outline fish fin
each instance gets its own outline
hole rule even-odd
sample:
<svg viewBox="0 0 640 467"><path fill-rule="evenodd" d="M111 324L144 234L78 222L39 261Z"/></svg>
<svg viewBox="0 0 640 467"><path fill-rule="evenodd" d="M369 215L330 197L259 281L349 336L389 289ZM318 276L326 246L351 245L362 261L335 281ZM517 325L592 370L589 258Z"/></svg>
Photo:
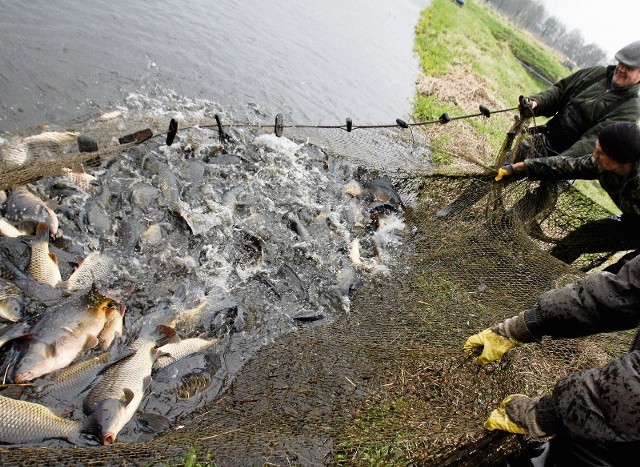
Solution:
<svg viewBox="0 0 640 467"><path fill-rule="evenodd" d="M97 337L90 334L87 338L83 347L83 350L86 350L91 349L95 347L99 344L99 341Z"/></svg>
<svg viewBox="0 0 640 467"><path fill-rule="evenodd" d="M176 343L180 341L180 338L177 334L174 328L164 325L158 325L153 336L156 340L156 347L160 347L169 343Z"/></svg>
<svg viewBox="0 0 640 467"><path fill-rule="evenodd" d="M56 343L54 342L52 343L47 345L45 349L45 356L48 357L52 357L56 355L57 351Z"/></svg>
<svg viewBox="0 0 640 467"><path fill-rule="evenodd" d="M124 388L123 391L123 397L121 397L120 401L122 402L125 407L129 405L135 396L134 392L130 389L128 388Z"/></svg>
<svg viewBox="0 0 640 467"><path fill-rule="evenodd" d="M141 422L142 428L144 431L156 433L162 432L168 429L171 423L171 422L168 418L158 414L149 413L145 413L147 412L138 414L138 420Z"/></svg>
<svg viewBox="0 0 640 467"><path fill-rule="evenodd" d="M50 254L49 252L49 256L54 263L54 264L58 265L58 258L56 253L51 252Z"/></svg>
<svg viewBox="0 0 640 467"><path fill-rule="evenodd" d="M143 391L145 391L150 387L152 380L151 376L148 375L144 377L143 382Z"/></svg>
<svg viewBox="0 0 640 467"><path fill-rule="evenodd" d="M38 240L47 240L48 242L49 234L49 226L46 222L42 222L37 224L35 233Z"/></svg>

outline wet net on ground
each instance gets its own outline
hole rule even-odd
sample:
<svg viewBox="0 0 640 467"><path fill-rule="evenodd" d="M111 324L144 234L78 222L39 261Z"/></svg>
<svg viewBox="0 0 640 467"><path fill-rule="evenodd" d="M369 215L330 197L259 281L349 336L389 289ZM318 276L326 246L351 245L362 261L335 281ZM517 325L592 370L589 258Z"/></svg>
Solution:
<svg viewBox="0 0 640 467"><path fill-rule="evenodd" d="M149 442L101 447L29 447L0 449L3 464L70 464L143 465L180 464L193 447L203 460L208 453L217 465L316 465L320 464L477 465L497 464L525 447L526 438L483 430L482 423L503 397L510 393L543 394L549 392L556 380L571 371L600 365L627 349L631 336L624 332L568 341L547 341L514 349L503 361L480 368L461 353L462 344L468 336L533 305L539 293L582 277L579 267L592 260L584 257L573 268L549 256L550 241L587 220L605 217L611 214L569 187L560 194L557 205L534 224L524 223L513 208L533 184L521 182L497 188L490 175L468 176L470 171L452 167L450 176L431 169L423 149L424 140L401 129L345 132L333 129L286 130L284 136L308 140L333 157L339 157L391 177L406 204L405 250L390 276L370 278L353 296L351 311L328 325L300 329L264 346L242 369L228 389L213 403L195 413L189 423ZM66 161L92 161L95 165L127 148L117 147L90 155L68 151ZM20 178L19 171L0 178L3 189L53 172L42 166ZM441 210L460 197L474 200L459 210L443 216Z"/></svg>

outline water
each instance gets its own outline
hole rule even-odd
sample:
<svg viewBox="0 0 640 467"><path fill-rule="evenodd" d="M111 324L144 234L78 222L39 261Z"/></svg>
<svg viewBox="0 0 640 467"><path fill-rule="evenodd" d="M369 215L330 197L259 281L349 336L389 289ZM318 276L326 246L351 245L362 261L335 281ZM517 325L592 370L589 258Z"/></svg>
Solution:
<svg viewBox="0 0 640 467"><path fill-rule="evenodd" d="M91 171L99 180L95 193L79 190L62 177L46 178L31 186L42 199L56 199L61 231L53 241L66 280L78 259L99 250L117 257L118 267L101 280L109 290L128 291L124 344L130 344L139 333L138 324L168 310L181 313L204 306L195 319L176 325L181 338L204 336L221 340L214 349L198 353L154 373L152 387L139 410L166 418L172 428L177 419L188 425L190 412L214 401L259 348L300 327L321 326L351 312L350 296L366 281L386 278L400 262L404 224L401 203L388 203L398 196L386 182L324 152L324 145L305 143L236 127L227 128L232 140L221 147L216 130L182 128L171 148L156 137ZM0 58L0 131L35 132L37 124L72 127L119 107L123 115L93 126L116 137L132 127L127 110L164 119L199 116L220 110L229 116L271 119L282 112L286 123L341 123L350 116L356 124L387 123L410 116L418 71L413 51L413 29L426 0L400 0L393 5L377 0L311 2L293 9L283 2L194 2L175 11L148 2L72 3L36 1L20 6L0 0L0 31L4 40ZM384 135L365 131L332 135L333 148L370 161L372 154L357 141L366 141L407 169L410 160L427 164L420 152L385 145ZM67 393L62 396L35 394L31 399L82 419L82 395ZM137 442L153 436L137 416L118 434L122 442ZM4 239L0 252L27 248L20 240ZM32 151L28 164L37 164L42 151ZM179 301L181 287L190 292Z"/></svg>
<svg viewBox="0 0 640 467"><path fill-rule="evenodd" d="M229 115L242 115L248 106L257 107L269 122L276 113L283 113L288 123L341 123L350 116L356 124L389 123L411 114L419 63L413 53L414 27L429 0L356 0L350 1L328 0L292 3L281 0L267 2L259 0L237 2L229 0L195 1L166 5L151 1L69 2L58 0L38 0L27 2L0 1L0 34L4 43L0 54L0 131L34 132L38 124L66 126L124 105L128 93L143 93L153 96L167 95L171 92L194 99L206 99L221 105Z"/></svg>

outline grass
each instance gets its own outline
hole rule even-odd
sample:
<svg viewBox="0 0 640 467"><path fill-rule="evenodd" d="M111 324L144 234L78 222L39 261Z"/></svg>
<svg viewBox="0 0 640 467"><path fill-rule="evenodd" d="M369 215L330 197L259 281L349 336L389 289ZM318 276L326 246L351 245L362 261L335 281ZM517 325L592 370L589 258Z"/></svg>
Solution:
<svg viewBox="0 0 640 467"><path fill-rule="evenodd" d="M478 104L485 104L492 110L516 106L518 95L531 95L549 86L529 73L521 62L529 64L541 74L554 81L569 74L556 53L540 44L488 8L469 0L462 9L449 0L435 0L423 11L416 27L415 49L424 77L418 84L413 117L418 121L436 121L445 111L451 117L476 113ZM429 439L431 427L420 428L440 382L436 377L431 381L417 352L401 363L397 375L391 377L388 389L377 394L345 429L343 441L335 450L332 465L417 465L430 454L421 449L420 439ZM438 166L448 166L455 163L457 151L467 151L489 164L493 162L513 121L514 112L495 113L489 118L479 117L456 120L444 125L436 124L423 127L430 142L433 161ZM436 275L426 275L411 287L440 306L433 309L426 305L421 315L429 327L436 327L441 309L454 310L459 309L470 315L485 315L482 306L454 284ZM615 207L597 184L580 180L575 186L603 206L615 213ZM464 378L456 370L446 374L451 378ZM441 437L447 440L446 432Z"/></svg>
<svg viewBox="0 0 640 467"><path fill-rule="evenodd" d="M415 49L423 74L431 79L441 79L445 88L447 84L460 87L458 97L442 99L442 95L425 93L418 90L415 101L414 118L419 121L433 121L446 111L451 117L469 114L470 109L476 110L483 97L490 96L495 105L488 107L492 110L515 107L519 95L529 95L546 88L548 84L537 79L527 72L521 62L526 62L553 81L567 75L570 71L562 65L556 53L544 46L538 44L529 36L511 25L489 8L471 1L461 9L447 0L434 0L430 7L423 11L416 29ZM433 134L432 151L437 164L448 164L452 159L445 154L451 150L451 140L460 142L456 135L464 135L464 139L470 138L468 132L486 140L482 146L485 151L481 158L490 163L497 153L512 122L513 113L494 114L488 119L480 117L456 121L443 126ZM462 72L473 79L463 80L458 85L455 77ZM482 95L475 96L472 89L464 89L465 85L482 89ZM450 139L437 137L444 131L453 135Z"/></svg>

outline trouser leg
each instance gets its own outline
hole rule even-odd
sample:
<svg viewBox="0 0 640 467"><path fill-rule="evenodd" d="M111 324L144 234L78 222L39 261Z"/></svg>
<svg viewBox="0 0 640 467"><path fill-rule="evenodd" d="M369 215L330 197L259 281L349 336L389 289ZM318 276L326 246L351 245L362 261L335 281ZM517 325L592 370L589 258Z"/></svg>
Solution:
<svg viewBox="0 0 640 467"><path fill-rule="evenodd" d="M551 255L568 264L573 263L582 253L593 253L615 251L621 251L640 248L640 237L637 223L624 221L616 217L588 222L563 238L551 251Z"/></svg>

